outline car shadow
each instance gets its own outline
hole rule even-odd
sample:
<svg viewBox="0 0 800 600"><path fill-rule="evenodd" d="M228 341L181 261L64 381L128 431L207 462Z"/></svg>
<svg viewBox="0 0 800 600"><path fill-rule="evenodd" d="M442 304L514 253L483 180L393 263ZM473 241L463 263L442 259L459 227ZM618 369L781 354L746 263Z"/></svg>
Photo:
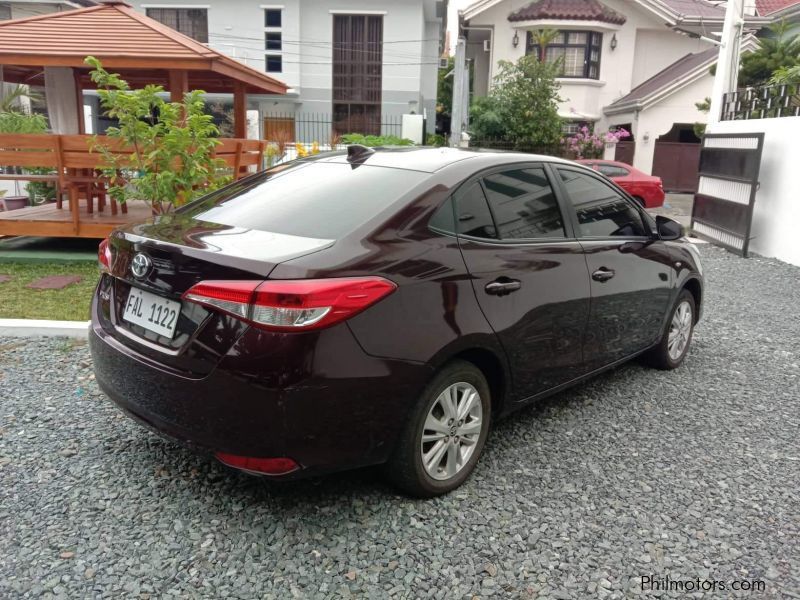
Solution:
<svg viewBox="0 0 800 600"><path fill-rule="evenodd" d="M376 502L389 496L411 503L426 502L402 495L384 479L382 466L370 467L318 476L306 479L283 481L272 481L267 477L253 476L222 465L209 455L179 445L155 434L142 432L134 443L142 461L146 461L157 475L160 467L169 471L166 476L155 478L154 486L174 486L176 481L192 495L202 498L225 496L232 504L248 507L268 505L271 513L301 512L326 506L336 506L343 500L360 499L368 504L373 497ZM609 388L622 384L624 379L652 371L632 362L608 371L585 382L521 408L495 424L487 442L484 454L493 454L492 462L509 460L516 447L512 439L520 428L535 427L545 413L558 422L559 415L590 402L600 401ZM491 468L487 461L480 461L475 473ZM169 465L183 465L183 468L170 469Z"/></svg>

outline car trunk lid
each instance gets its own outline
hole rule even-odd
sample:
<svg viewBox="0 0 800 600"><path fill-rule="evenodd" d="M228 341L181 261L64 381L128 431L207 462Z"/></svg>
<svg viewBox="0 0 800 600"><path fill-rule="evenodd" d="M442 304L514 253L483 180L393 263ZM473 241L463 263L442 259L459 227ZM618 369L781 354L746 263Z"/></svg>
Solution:
<svg viewBox="0 0 800 600"><path fill-rule="evenodd" d="M196 283L206 280L265 280L277 264L321 250L332 245L333 241L267 232L201 221L185 215L174 214L158 217L151 221L116 230L109 241L112 258L110 273L103 278L99 295L101 319L105 317L104 328L119 341L163 365L191 376L202 376L211 370L247 328L246 324L233 317L181 299L182 295ZM180 313L176 319L172 338L125 319L125 310L133 288L180 304ZM134 260L136 256L146 267L144 272L135 273Z"/></svg>

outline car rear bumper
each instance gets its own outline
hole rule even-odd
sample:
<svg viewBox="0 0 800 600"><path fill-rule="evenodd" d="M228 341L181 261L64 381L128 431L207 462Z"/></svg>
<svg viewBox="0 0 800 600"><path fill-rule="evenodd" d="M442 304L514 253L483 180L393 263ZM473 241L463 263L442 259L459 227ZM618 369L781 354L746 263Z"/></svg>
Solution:
<svg viewBox="0 0 800 600"><path fill-rule="evenodd" d="M345 324L312 334L268 334L255 329L248 330L209 374L200 379L183 377L109 335L94 317L89 339L98 386L122 409L151 428L189 446L212 452L264 458L289 457L302 467L287 478L379 463L388 459L409 411L431 374L430 368L421 364L376 358L365 354Z"/></svg>

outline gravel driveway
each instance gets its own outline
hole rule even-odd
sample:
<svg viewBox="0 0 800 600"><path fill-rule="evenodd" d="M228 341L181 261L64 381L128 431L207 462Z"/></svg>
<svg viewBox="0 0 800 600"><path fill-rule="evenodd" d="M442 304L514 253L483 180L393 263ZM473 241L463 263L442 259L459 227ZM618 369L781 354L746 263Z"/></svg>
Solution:
<svg viewBox="0 0 800 600"><path fill-rule="evenodd" d="M280 486L225 470L218 464L160 439L122 416L96 389L86 345L60 340L0 340L0 596L127 597L287 598L291 597L448 598L615 598L659 595L640 588L643 575L674 580L765 581L766 591L758 593L722 592L705 597L800 597L800 308L800 269L767 259L741 260L719 249L703 247L709 289L704 318L685 366L673 373L656 372L632 363L499 423L474 476L456 493L431 501L414 501L397 495L371 470Z"/></svg>

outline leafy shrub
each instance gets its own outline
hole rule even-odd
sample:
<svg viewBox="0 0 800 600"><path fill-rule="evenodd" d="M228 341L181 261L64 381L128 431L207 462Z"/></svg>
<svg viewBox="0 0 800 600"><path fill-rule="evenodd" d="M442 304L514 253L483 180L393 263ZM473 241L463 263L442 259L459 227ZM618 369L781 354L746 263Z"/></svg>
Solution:
<svg viewBox="0 0 800 600"><path fill-rule="evenodd" d="M429 146L440 147L446 146L447 142L444 136L439 134L428 134L426 138L425 145Z"/></svg>
<svg viewBox="0 0 800 600"><path fill-rule="evenodd" d="M341 135L341 143L346 144L360 144L368 147L389 146L413 146L414 142L412 140L392 135L374 136L376 135L365 135L354 133Z"/></svg>
<svg viewBox="0 0 800 600"><path fill-rule="evenodd" d="M503 138L523 145L546 146L559 144L562 122L558 115L559 85L555 79L561 68L561 63L542 63L533 54L520 58L517 63L499 61L499 72L488 97L476 99L471 108L471 133L477 138Z"/></svg>
<svg viewBox="0 0 800 600"><path fill-rule="evenodd" d="M229 178L223 171L224 161L213 158L219 132L213 121L213 117L205 112L204 92L193 91L186 94L181 102L168 102L161 97L164 87L157 85L148 85L141 89L131 90L127 82L118 75L107 72L98 59L90 56L84 61L94 69L90 73L93 82L97 84L101 104L108 116L118 121L118 126L108 128L106 133L109 138L117 138L134 151L131 155L115 154L95 138L95 149L102 153L107 166L103 172L110 180L109 195L117 201L142 200L150 204L155 214L168 212L226 183Z"/></svg>

